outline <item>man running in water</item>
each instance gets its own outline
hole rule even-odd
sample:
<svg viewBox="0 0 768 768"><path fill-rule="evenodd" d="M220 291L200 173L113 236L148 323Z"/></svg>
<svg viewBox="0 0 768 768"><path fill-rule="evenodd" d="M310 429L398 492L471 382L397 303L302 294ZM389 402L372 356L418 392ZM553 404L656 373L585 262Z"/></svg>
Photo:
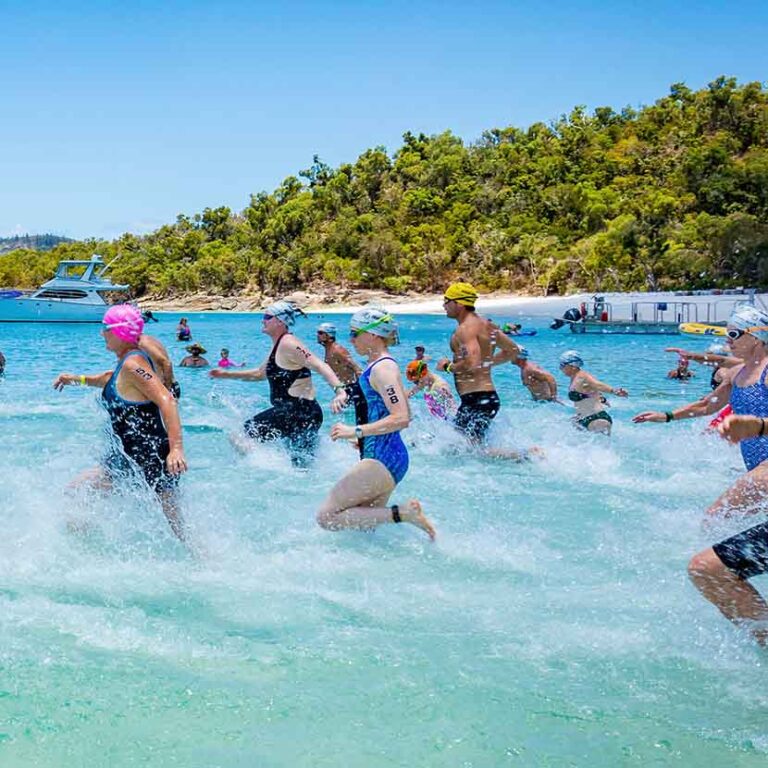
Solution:
<svg viewBox="0 0 768 768"><path fill-rule="evenodd" d="M491 377L491 368L496 365L515 361L519 353L519 346L509 339L492 323L476 314L475 306L478 296L476 289L468 283L454 283L447 288L443 302L446 315L457 322L458 326L451 338L450 345L453 355L453 362L443 357L437 364L438 370L453 374L456 388L460 396L460 405L453 424L475 446L484 444L488 430L500 407L500 401Z"/></svg>
<svg viewBox="0 0 768 768"><path fill-rule="evenodd" d="M557 384L554 376L530 360L528 350L520 344L517 357L512 363L520 368L522 383L530 392L534 401L557 401Z"/></svg>
<svg viewBox="0 0 768 768"><path fill-rule="evenodd" d="M336 341L337 329L335 325L325 321L317 328L317 341L325 350L324 361L333 371L345 387L349 400L353 407L357 416L364 401L363 394L358 381L362 368L357 364L349 351Z"/></svg>

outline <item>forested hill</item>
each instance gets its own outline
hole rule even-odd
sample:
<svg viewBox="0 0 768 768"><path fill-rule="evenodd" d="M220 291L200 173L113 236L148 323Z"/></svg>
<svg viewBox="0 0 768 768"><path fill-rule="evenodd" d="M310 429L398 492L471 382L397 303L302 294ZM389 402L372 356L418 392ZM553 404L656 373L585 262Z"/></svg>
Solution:
<svg viewBox="0 0 768 768"><path fill-rule="evenodd" d="M67 243L74 242L70 239L52 234L34 235L25 234L2 238L0 238L0 254L22 249L36 250L41 251L50 250L60 243Z"/></svg>
<svg viewBox="0 0 768 768"><path fill-rule="evenodd" d="M122 254L114 269L115 279L132 283L138 295L183 293L201 289L221 293L261 290L274 295L301 286L335 285L439 291L450 279L463 276L485 289L525 289L544 293L586 290L670 289L741 285L768 287L768 93L763 85L720 78L698 92L678 83L653 105L638 109L601 107L590 113L579 107L555 122L489 130L470 145L448 132L433 136L405 134L402 145L391 155L380 147L367 150L356 160L333 169L316 158L311 167L285 179L276 191L255 194L240 214L223 207L208 208L142 237L128 234L110 243L65 244L34 258L24 251L0 257L0 285L31 285L63 254L100 252L109 259Z"/></svg>

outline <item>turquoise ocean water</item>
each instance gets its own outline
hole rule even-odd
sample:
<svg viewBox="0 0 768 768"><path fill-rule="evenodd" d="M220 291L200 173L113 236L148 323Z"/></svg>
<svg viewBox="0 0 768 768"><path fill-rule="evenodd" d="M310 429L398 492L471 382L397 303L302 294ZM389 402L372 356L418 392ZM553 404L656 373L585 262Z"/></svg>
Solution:
<svg viewBox="0 0 768 768"><path fill-rule="evenodd" d="M250 766L764 766L768 757L768 659L694 593L684 571L689 556L719 535L745 526L732 519L713 534L701 530L702 511L742 470L738 450L702 433L703 422L632 426L630 416L643 409L669 409L707 392L709 373L702 367L687 385L664 379L676 358L661 351L683 338L573 336L532 319L540 334L524 341L535 359L556 373L556 357L569 346L582 351L587 370L632 394L629 400L613 399L614 432L610 440L572 430L566 407L532 404L513 365L495 371L503 408L491 436L495 446L543 446L545 460L521 465L484 460L463 451L461 441L417 404L410 429L411 469L394 499L420 498L439 529L435 545L411 526L386 526L373 533L325 533L313 523L316 507L335 480L357 460L353 450L328 440L330 389L317 384L327 414L318 460L308 472L297 472L278 448L261 446L245 457L234 452L226 435L267 403L267 385L212 381L204 371L178 369L189 471L183 482L185 514L208 557L194 563L175 542L151 496L130 487L110 497L66 495L66 484L102 454L104 419L94 389L50 387L57 372L97 372L113 366L96 326L0 325L0 346L9 360L0 400L0 766L183 766L187 768ZM256 365L270 349L257 316L190 314L190 325L215 363L221 346L229 346L232 358ZM402 316L398 359L406 364L418 342L435 358L445 353L453 323L443 317ZM173 337L176 315L148 328L167 343L177 363L185 353ZM69 518L88 518L93 526L85 537L66 533ZM313 341L315 318L299 322L298 335Z"/></svg>

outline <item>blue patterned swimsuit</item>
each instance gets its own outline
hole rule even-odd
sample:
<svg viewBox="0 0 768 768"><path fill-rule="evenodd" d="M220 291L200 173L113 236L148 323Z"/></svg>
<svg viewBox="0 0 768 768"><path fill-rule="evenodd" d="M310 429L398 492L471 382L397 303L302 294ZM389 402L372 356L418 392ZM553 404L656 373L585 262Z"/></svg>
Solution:
<svg viewBox="0 0 768 768"><path fill-rule="evenodd" d="M750 415L768 419L768 387L766 383L766 375L768 371L768 365L766 365L757 383L746 387L739 387L734 380L731 392L730 403L734 413L740 415ZM743 440L740 444L743 459L748 471L753 469L768 459L768 436ZM740 371L734 379L739 379Z"/></svg>
<svg viewBox="0 0 768 768"><path fill-rule="evenodd" d="M408 470L409 464L408 452L399 432L392 432L387 434L366 436L359 441L361 459L369 458L377 460L385 466L392 476L396 484L402 480ZM392 360L392 357L383 357L370 364L358 379L365 400L361 405L360 411L356 416L358 424L372 423L388 416L389 412L381 396L370 384L370 374L374 366L383 360Z"/></svg>

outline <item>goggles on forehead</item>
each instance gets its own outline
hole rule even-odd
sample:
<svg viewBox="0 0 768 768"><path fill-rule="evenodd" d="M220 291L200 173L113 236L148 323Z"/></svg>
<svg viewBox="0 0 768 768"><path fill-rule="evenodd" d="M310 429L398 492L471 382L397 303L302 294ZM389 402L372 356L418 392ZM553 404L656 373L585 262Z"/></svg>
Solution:
<svg viewBox="0 0 768 768"><path fill-rule="evenodd" d="M728 339L734 341L740 338L745 334L754 331L768 331L768 326L755 326L744 329L728 329L725 334Z"/></svg>
<svg viewBox="0 0 768 768"><path fill-rule="evenodd" d="M349 330L351 338L356 338L363 333L368 331L384 323L390 322L394 321L392 315L387 314L368 324L359 328Z"/></svg>

